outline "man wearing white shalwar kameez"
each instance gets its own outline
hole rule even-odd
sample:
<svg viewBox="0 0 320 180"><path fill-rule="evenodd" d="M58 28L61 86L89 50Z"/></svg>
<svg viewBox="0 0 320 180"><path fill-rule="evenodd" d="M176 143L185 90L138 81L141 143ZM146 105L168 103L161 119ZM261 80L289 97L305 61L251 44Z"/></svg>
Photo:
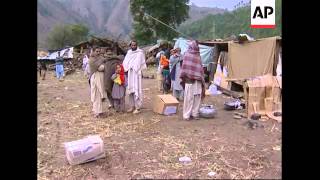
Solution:
<svg viewBox="0 0 320 180"><path fill-rule="evenodd" d="M127 72L128 76L128 78L127 76L128 82L127 91L129 95L129 102L130 108L127 112L133 112L135 114L139 113L142 105L143 96L142 91L142 70L147 68L145 61L145 56L144 51L140 49L137 46L137 42L133 40L130 44L131 48L127 53L123 62L124 71Z"/></svg>

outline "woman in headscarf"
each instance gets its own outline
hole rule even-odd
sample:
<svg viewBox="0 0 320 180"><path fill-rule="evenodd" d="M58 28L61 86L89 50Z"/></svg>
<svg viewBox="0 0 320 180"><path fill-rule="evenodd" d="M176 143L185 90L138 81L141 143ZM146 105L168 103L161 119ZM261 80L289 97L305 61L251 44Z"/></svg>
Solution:
<svg viewBox="0 0 320 180"><path fill-rule="evenodd" d="M89 60L89 69L90 73L89 78L90 78L91 96L91 100L93 104L93 106L92 110L96 118L106 117L106 112L105 103L106 95L104 83L104 60L100 55L100 49L96 48L92 54L92 55Z"/></svg>
<svg viewBox="0 0 320 180"><path fill-rule="evenodd" d="M107 48L106 51L106 53L104 53L103 57L105 61L104 66L105 64L104 77L104 83L105 89L109 103L109 108L114 108L114 104L112 96L112 90L114 82L110 80L111 76L115 73L116 65L120 63L121 63L120 57L113 53L111 48Z"/></svg>
<svg viewBox="0 0 320 180"><path fill-rule="evenodd" d="M205 88L204 73L201 60L199 48L197 41L191 41L187 51L184 54L180 77L182 81L180 82L184 88L184 94L183 117L184 120L190 120L190 118L199 119L199 112L201 100L204 96Z"/></svg>

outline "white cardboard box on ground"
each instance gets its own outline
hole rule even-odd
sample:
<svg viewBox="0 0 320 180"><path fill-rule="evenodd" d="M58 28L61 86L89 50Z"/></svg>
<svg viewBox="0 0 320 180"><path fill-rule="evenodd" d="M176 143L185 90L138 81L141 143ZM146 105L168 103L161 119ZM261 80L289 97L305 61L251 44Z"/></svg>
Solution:
<svg viewBox="0 0 320 180"><path fill-rule="evenodd" d="M72 165L80 164L88 162L105 157L104 146L103 142L99 135L91 135L79 140L64 143L65 151L68 162Z"/></svg>
<svg viewBox="0 0 320 180"><path fill-rule="evenodd" d="M178 109L179 101L174 97L171 95L167 94L165 95L156 95L153 99L153 111L160 114L169 115L176 114Z"/></svg>

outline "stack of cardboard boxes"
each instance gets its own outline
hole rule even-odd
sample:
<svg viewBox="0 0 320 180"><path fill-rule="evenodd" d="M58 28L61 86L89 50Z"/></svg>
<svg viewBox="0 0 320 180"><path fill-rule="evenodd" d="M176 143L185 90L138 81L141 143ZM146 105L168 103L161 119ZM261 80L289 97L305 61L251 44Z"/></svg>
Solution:
<svg viewBox="0 0 320 180"><path fill-rule="evenodd" d="M274 113L275 112L280 112L282 111L281 106L281 87L282 89L281 81L281 77L278 77L267 74L268 75L261 76L248 80L244 84L244 90L248 117L255 113L259 113L263 116L267 116Z"/></svg>

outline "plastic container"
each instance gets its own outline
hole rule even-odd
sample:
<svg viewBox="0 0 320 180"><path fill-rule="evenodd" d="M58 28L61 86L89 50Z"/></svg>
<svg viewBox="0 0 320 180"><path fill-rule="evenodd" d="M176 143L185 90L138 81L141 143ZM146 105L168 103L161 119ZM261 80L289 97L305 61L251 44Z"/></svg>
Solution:
<svg viewBox="0 0 320 180"><path fill-rule="evenodd" d="M205 118L214 118L216 116L217 112L213 105L202 105L202 106L199 110L200 117Z"/></svg>

